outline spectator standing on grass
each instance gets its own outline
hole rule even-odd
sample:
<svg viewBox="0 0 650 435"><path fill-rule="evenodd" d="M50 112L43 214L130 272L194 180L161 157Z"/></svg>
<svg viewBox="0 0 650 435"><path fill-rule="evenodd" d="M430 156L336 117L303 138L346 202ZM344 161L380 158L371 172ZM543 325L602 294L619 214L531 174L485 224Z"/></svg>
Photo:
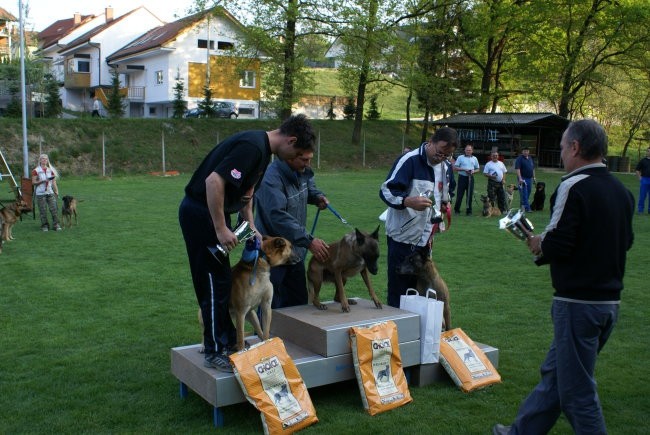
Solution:
<svg viewBox="0 0 650 435"><path fill-rule="evenodd" d="M102 107L102 105L98 97L94 97L93 104L92 117L102 117L100 112Z"/></svg>
<svg viewBox="0 0 650 435"><path fill-rule="evenodd" d="M240 132L224 140L210 151L194 173L185 189L185 196L179 207L179 220L186 245L192 279L204 326L205 366L224 371L232 371L228 356L236 345L235 329L228 311L232 281L230 258L218 262L207 248L219 243L229 251L238 246L238 240L232 229L231 214L237 214L255 230L253 215L253 196L255 187L266 169L273 153L282 159L293 159L300 151L313 150L315 136L311 125L303 114L287 118L278 129L270 131L257 130Z"/></svg>
<svg viewBox="0 0 650 435"><path fill-rule="evenodd" d="M488 178L487 193L489 199L493 206L498 206L502 213L506 211L507 208L505 194L506 175L507 171L506 167L503 162L499 160L499 153L496 151L491 151L491 159L484 167L483 174Z"/></svg>
<svg viewBox="0 0 650 435"><path fill-rule="evenodd" d="M255 206L256 211L255 226L264 235L284 237L293 243L294 252L301 260L295 264L282 265L271 268L270 277L274 289L272 304L272 308L278 308L308 304L308 294L306 282L305 259L308 249L320 262L325 262L329 256L328 246L323 240L314 237L306 230L307 204L315 205L321 210L326 208L329 203L324 193L317 188L314 181L314 174L310 166L314 152L308 149L295 157L284 160L276 159L270 164L255 195Z"/></svg>
<svg viewBox="0 0 650 435"><path fill-rule="evenodd" d="M449 177L447 172L451 170L446 161L456 148L457 134L454 129L445 127L436 131L431 138L417 149L403 155L396 160L379 192L380 198L389 206L385 222L388 246L387 255L388 295L387 305L399 307L400 297L410 287L415 287L415 277L397 274L397 266L402 263L405 257L417 250L430 255L435 224L439 224L442 218L433 211L441 212L442 207L449 203Z"/></svg>
<svg viewBox="0 0 650 435"><path fill-rule="evenodd" d="M513 426L494 425L493 434L546 434L551 430L561 413L565 415L576 434L607 434L606 427L596 387L594 373L597 356L606 343L617 321L627 253L633 244L632 219L634 212L634 197L617 178L612 176L602 162L607 153L607 137L603 128L594 120L581 120L569 124L561 139L561 158L567 172L551 198L551 220L541 235L530 235L527 243L538 265L549 264L552 284L555 290L551 311L554 330L554 337L541 370L541 380L521 405Z"/></svg>
<svg viewBox="0 0 650 435"><path fill-rule="evenodd" d="M52 228L56 231L61 231L62 229L59 223L57 198L59 194L58 187L56 180L57 174L56 169L51 165L47 154L41 154L39 157L39 164L32 172L32 185L34 186L37 205L38 205L42 231L47 232L50 228L48 220L47 211L49 210L52 220Z"/></svg>
<svg viewBox="0 0 650 435"><path fill-rule="evenodd" d="M454 210L458 216L461 212L462 202L465 194L467 194L466 203L466 216L472 216L472 202L474 191L474 173L478 171L480 167L478 160L473 154L473 144L467 144L464 149L464 154L459 156L455 162L453 170L458 173L458 184Z"/></svg>
<svg viewBox="0 0 650 435"><path fill-rule="evenodd" d="M648 147L646 151L646 157L640 160L637 165L635 171L640 183L640 189L638 201L638 213L643 214L646 197L648 198L648 204L647 213L650 214L650 147Z"/></svg>
<svg viewBox="0 0 650 435"><path fill-rule="evenodd" d="M536 182L535 177L535 168L533 159L530 155L530 151L528 147L521 148L521 153L515 161L515 170L517 174L520 200L520 207L527 212L531 211L529 200L533 185Z"/></svg>

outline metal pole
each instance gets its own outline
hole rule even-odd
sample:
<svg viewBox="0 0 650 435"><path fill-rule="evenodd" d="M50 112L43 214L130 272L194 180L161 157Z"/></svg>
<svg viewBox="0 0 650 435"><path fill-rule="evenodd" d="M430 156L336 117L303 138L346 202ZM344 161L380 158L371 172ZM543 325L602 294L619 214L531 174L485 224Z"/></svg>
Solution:
<svg viewBox="0 0 650 435"><path fill-rule="evenodd" d="M366 155L366 139L365 130L363 133L363 147L362 154L363 152L362 160L362 164L365 169L366 163L365 165Z"/></svg>
<svg viewBox="0 0 650 435"><path fill-rule="evenodd" d="M102 134L102 176L105 177L105 136L103 131Z"/></svg>
<svg viewBox="0 0 650 435"><path fill-rule="evenodd" d="M318 132L317 151L317 168L320 169L320 153L321 137L321 133L320 128Z"/></svg>
<svg viewBox="0 0 650 435"><path fill-rule="evenodd" d="M27 138L27 125L26 121L27 117L26 102L26 89L25 66L25 55L24 32L24 21L23 4L22 0L19 0L19 22L20 44L20 66L21 88L22 110L22 122L23 144L23 174L24 178L29 178L29 162Z"/></svg>
<svg viewBox="0 0 650 435"><path fill-rule="evenodd" d="M165 152L165 144L164 129L162 132L162 175L165 176L166 176L166 171Z"/></svg>

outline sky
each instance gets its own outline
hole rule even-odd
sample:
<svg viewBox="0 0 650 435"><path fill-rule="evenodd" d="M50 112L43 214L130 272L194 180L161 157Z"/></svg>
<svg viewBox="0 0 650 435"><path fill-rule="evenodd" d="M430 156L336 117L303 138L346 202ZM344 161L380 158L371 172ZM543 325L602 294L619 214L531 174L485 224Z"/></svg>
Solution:
<svg viewBox="0 0 650 435"><path fill-rule="evenodd" d="M102 13L107 6L113 6L115 18L120 16L140 6L144 6L161 20L169 22L175 20L175 13L179 18L188 15L187 9L194 4L194 0L23 0L23 5L28 7L28 12L25 21L25 30L31 30L40 31L59 19L72 18L76 11L83 15L98 14ZM1 6L19 19L19 0L3 0Z"/></svg>

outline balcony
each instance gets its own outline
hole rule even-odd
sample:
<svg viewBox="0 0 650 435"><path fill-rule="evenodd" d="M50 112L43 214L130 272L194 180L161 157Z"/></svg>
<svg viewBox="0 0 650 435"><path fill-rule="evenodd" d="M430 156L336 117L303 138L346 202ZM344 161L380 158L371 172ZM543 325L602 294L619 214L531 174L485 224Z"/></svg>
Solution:
<svg viewBox="0 0 650 435"><path fill-rule="evenodd" d="M90 88L90 73L70 72L65 73L64 85L66 89L73 89Z"/></svg>
<svg viewBox="0 0 650 435"><path fill-rule="evenodd" d="M131 101L144 101L145 97L145 86L131 86L127 88L121 88L120 91L121 95Z"/></svg>

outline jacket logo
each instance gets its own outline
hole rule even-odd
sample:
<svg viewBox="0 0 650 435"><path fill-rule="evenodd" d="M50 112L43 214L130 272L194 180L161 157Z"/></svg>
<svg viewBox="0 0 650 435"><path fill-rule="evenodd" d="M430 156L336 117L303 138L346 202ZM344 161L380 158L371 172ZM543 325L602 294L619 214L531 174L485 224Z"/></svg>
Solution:
<svg viewBox="0 0 650 435"><path fill-rule="evenodd" d="M230 174L234 179L239 180L241 177L241 172L236 169L232 169L230 173Z"/></svg>

